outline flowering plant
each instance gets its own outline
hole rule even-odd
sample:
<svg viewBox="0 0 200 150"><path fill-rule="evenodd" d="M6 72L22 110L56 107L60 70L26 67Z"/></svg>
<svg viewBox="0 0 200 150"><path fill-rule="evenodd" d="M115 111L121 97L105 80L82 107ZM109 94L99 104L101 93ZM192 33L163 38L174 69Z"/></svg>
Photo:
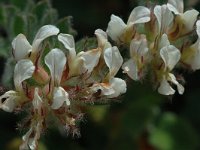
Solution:
<svg viewBox="0 0 200 150"><path fill-rule="evenodd" d="M96 48L77 52L74 39L72 35L63 33L54 25L46 25L41 27L36 34L31 46L24 34L17 35L12 42L12 53L16 63L14 70L14 81L15 91L11 90L4 93L0 98L0 108L6 112L20 111L24 109L29 110L30 114L24 125L28 130L23 137L23 142L19 149L38 149L38 141L42 132L47 128L51 126L50 122L52 118L56 119L55 124L64 126L68 133L79 136L78 124L82 119L83 113L81 107L87 104L94 103L103 103L116 98L127 92L127 85L124 80L116 76L120 68L132 79L136 81L141 81L146 78L151 81L160 94L165 95L173 95L176 87L179 94L184 94L184 81L182 76L175 71L178 68L194 71L200 69L200 50L199 46L200 30L200 21L197 21L198 11L194 10L183 11L183 0L169 0L167 4L161 5L157 5L153 8L139 6L133 9L126 24L119 16L112 15L106 32L100 29L95 30L96 39L98 44ZM122 58L121 52L126 49L129 57L123 56ZM195 43L190 37L196 34Z"/></svg>

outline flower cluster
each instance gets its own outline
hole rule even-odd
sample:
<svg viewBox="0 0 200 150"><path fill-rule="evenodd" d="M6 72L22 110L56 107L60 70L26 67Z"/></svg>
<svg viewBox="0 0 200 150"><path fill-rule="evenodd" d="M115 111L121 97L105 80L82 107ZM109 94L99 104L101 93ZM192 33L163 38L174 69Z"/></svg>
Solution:
<svg viewBox="0 0 200 150"><path fill-rule="evenodd" d="M122 65L123 72L127 74L130 78L136 81L145 79L145 77L151 81L160 94L165 95L172 95L175 93L174 86L175 85L180 95L184 93L184 86L183 88L184 81L180 74L179 74L173 70L177 68L196 71L194 70L200 69L200 49L199 45L200 27L200 21L197 19L199 12L193 9L188 11L184 12L183 0L169 0L167 4L161 5L157 5L153 8L149 9L145 7L141 6L134 8L129 17L127 24L124 23L122 19L112 14L111 19L108 25L107 32L111 39L121 47L124 47L129 50L129 54L130 58ZM195 35L196 33L198 36L197 40L194 43ZM190 38L193 36L194 38Z"/></svg>
<svg viewBox="0 0 200 150"><path fill-rule="evenodd" d="M200 69L200 21L196 21L199 12L193 9L184 12L183 4L183 0L169 0L167 4L163 5L157 5L151 9L141 6L134 8L129 17L126 25L119 16L112 15L106 32L100 29L95 30L98 45L95 49L91 49L77 53L73 36L69 34L60 33L57 27L50 25L46 25L40 28L35 37L31 46L24 34L20 34L12 41L13 53L16 64L14 71L14 81L15 91L11 90L0 96L0 108L8 112L18 111L24 108L30 111L30 116L25 124L30 126L27 132L23 137L23 142L19 149L37 149L39 136L44 130L50 126L51 118L55 118L55 120L67 129L69 133L76 134L80 134L76 126L82 117L82 105L89 103L102 102L106 100L115 98L126 92L126 83L123 79L115 77L120 68L133 80L140 81L145 78L149 79L158 90L159 93L165 95L173 95L175 86L180 94L184 94L183 80L177 72L175 72L175 68L194 70ZM123 50L128 48L129 58L124 62L118 47ZM57 42L54 46L48 46L50 36ZM117 45L118 46L112 46L109 39Z"/></svg>
<svg viewBox="0 0 200 150"><path fill-rule="evenodd" d="M51 25L46 25L40 28L31 45L23 34L19 34L12 42L13 51L13 55L16 61L16 65L14 71L14 79L15 91L9 91L0 97L0 108L8 112L18 111L25 107L31 112L26 124L29 123L29 129L23 137L23 142L19 149L37 149L38 145L38 140L43 130L49 126L49 118L56 118L57 122L64 126L66 130L74 135L79 133L77 128L77 124L82 117L81 106L86 103L102 102L102 99L109 99L117 97L126 92L126 82L119 78L115 77L123 62L122 57L117 47L112 47L107 38L106 33L99 29L95 31L98 41L98 48L76 53L74 39L72 35L59 33L59 29ZM57 40L60 44L60 48L52 48L50 49L46 46L44 41L51 36L57 36Z"/></svg>

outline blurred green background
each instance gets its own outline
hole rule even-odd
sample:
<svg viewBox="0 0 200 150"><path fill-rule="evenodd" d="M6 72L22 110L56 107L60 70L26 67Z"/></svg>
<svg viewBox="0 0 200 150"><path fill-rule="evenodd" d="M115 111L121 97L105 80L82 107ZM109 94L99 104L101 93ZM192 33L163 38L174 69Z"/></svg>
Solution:
<svg viewBox="0 0 200 150"><path fill-rule="evenodd" d="M56 129L47 130L43 135L40 141L40 150L98 150L200 150L200 70L193 73L183 72L186 81L185 88L185 93L181 96L176 94L172 97L165 97L158 94L156 90L153 90L151 84L136 82L126 79L128 84L128 90L126 94L122 96L110 105L106 105L88 106L85 110L85 118L80 125L81 133L81 138L74 138L63 133ZM132 9L140 4L148 3L148 1L120 0L52 0L52 7L57 9L59 15L58 18L62 18L66 16L72 16L73 18L72 25L77 32L76 41L86 36L92 37L96 28L106 29L112 13L121 17L126 21ZM17 150L23 133L16 129L18 122L20 125L21 115L19 114L12 114L0 111L0 150ZM187 0L188 8L189 8L193 5L197 10L200 10L200 2L191 1ZM6 39L8 36L2 24L0 22L0 37ZM0 61L0 70L2 75L5 64L6 55L2 55ZM2 6L12 1L0 0ZM165 1L155 1L155 3L164 2ZM8 50L12 49L8 45ZM10 52L6 54L10 57Z"/></svg>

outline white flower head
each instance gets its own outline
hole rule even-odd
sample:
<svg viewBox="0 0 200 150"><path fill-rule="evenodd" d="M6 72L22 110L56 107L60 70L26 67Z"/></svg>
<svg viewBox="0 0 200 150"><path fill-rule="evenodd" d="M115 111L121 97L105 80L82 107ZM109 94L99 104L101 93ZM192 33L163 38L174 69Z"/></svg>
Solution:
<svg viewBox="0 0 200 150"><path fill-rule="evenodd" d="M165 72L164 73L162 76L162 81L160 83L160 87L159 85L158 91L160 94L167 95L172 95L176 92L175 91L171 86L169 83L170 82L176 85L178 90L179 94L183 94L184 92L184 88L181 84L180 85L176 79L176 77L171 73L169 72L173 69L180 59L181 55L180 51L175 47L172 45L164 46L166 47L161 48L160 53L160 55L164 63L165 68L164 69Z"/></svg>
<svg viewBox="0 0 200 150"><path fill-rule="evenodd" d="M119 42L122 35L127 32L131 27L132 29L134 25L137 24L145 23L150 21L150 10L148 8L141 6L137 6L139 7L134 8L129 17L127 24L125 24L123 20L119 17L114 15L111 15L111 19L109 23L108 24L107 33L111 38L114 41Z"/></svg>
<svg viewBox="0 0 200 150"><path fill-rule="evenodd" d="M123 64L122 68L124 73L127 73L130 78L134 80L138 80L142 77L140 77L140 72L142 71L143 67L146 62L147 56L148 51L147 42L146 38L143 38L139 40L134 39L131 41L130 48L130 54L131 58Z"/></svg>
<svg viewBox="0 0 200 150"><path fill-rule="evenodd" d="M26 38L25 35L21 34L17 35L15 39L12 42L13 53L15 60L19 61L20 60L26 58L30 53L31 52L36 54L37 53L40 51L40 46L42 42L43 41L47 38L51 36L56 35L59 33L59 29L56 27L52 25L46 25L42 27L38 30L38 31L33 41L32 46L30 44Z"/></svg>
<svg viewBox="0 0 200 150"><path fill-rule="evenodd" d="M174 14L180 19L176 20L178 25L177 27L181 29L179 29L181 33L181 34L185 34L193 30L195 22L196 22L197 18L197 17L199 13L197 10L193 9L189 10L185 12L184 11L184 7L183 0L169 0L167 4L168 9L173 12L174 12ZM178 29L175 29L175 32L177 32L176 30Z"/></svg>
<svg viewBox="0 0 200 150"><path fill-rule="evenodd" d="M115 47L105 49L104 53L104 57L105 63L109 69L109 71L107 81L103 82L104 83L99 83L93 84L92 88L91 86L91 91L96 92L99 90L101 90L101 94L109 98L112 98L117 97L122 94L126 92L126 82L123 80L119 78L115 78L114 76L116 75L120 68L123 62L123 59L117 47L113 46Z"/></svg>
<svg viewBox="0 0 200 150"><path fill-rule="evenodd" d="M178 14L183 13L184 9L184 7L183 0L168 0L167 6L169 10L173 12L177 15Z"/></svg>
<svg viewBox="0 0 200 150"><path fill-rule="evenodd" d="M68 58L69 58L68 62L69 68L69 72L70 76L77 75L87 72L87 73L91 73L94 67L98 64L99 58L101 54L100 50L99 49L95 49L84 52L82 50L80 53L76 54L75 47L75 42L73 36L68 34L62 34L62 33L58 35L58 39L65 47L65 48L69 50L69 54ZM102 35L100 36L104 36L106 35ZM102 34L104 34L103 31ZM99 41L101 39L100 37Z"/></svg>
<svg viewBox="0 0 200 150"><path fill-rule="evenodd" d="M21 59L23 60L19 60L16 65L14 71L14 84L17 91L21 91L23 90L22 87L22 82L27 79L31 78L35 70L35 66L33 64L31 60L25 59Z"/></svg>
<svg viewBox="0 0 200 150"><path fill-rule="evenodd" d="M0 108L4 110L4 111L11 112L13 111L20 101L23 101L25 99L24 94L24 92L22 86L22 82L27 79L31 78L33 73L35 69L35 67L31 61L27 59L23 59L18 61L15 67L14 74L14 83L16 90L17 91L12 91L12 90L7 92L1 96L0 97Z"/></svg>

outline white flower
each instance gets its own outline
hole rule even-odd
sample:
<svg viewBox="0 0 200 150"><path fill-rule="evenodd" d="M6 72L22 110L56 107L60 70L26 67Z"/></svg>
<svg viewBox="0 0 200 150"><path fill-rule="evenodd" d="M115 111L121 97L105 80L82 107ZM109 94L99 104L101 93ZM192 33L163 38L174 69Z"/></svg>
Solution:
<svg viewBox="0 0 200 150"><path fill-rule="evenodd" d="M134 39L131 41L130 48L130 56L131 58L123 64L122 68L124 73L127 73L130 78L134 80L139 80L141 78L140 73L142 73L142 70L146 62L145 62L147 58L148 49L147 45L147 41L145 37L142 37L142 38L138 40Z"/></svg>
<svg viewBox="0 0 200 150"><path fill-rule="evenodd" d="M176 85L178 90L179 94L183 94L184 90L184 87L180 84L177 81L175 76L171 73L169 72L173 69L180 59L181 55L180 51L175 47L172 45L166 45L165 47L161 48L160 53L160 55L164 63L164 68L162 77L162 81L160 83L160 88L159 86L158 91L160 94L167 95L171 95L175 93L174 89L172 88L168 82L168 81Z"/></svg>
<svg viewBox="0 0 200 150"><path fill-rule="evenodd" d="M200 21L199 19L196 23L196 32L198 36L198 38L196 42L187 49L184 50L182 56L183 54L182 58L182 61L187 64L191 66L192 70L195 70L193 71L200 69Z"/></svg>
<svg viewBox="0 0 200 150"><path fill-rule="evenodd" d="M40 51L40 47L42 42L43 41L47 38L51 36L56 35L59 33L59 29L52 25L46 25L42 27L38 30L38 31L33 41L32 46L30 44L26 38L25 35L21 34L17 35L17 37L12 41L12 45L14 58L18 61L22 59L27 58L31 51L32 54L30 55L35 55Z"/></svg>
<svg viewBox="0 0 200 150"><path fill-rule="evenodd" d="M93 68L98 64L100 55L101 55L101 51L99 49L95 49L84 52L82 51L77 54L76 53L75 48L75 44L73 36L68 34L62 34L62 33L58 35L58 39L65 47L65 48L69 50L68 60L69 72L69 76L74 76L82 74L87 72L88 74L92 72Z"/></svg>
<svg viewBox="0 0 200 150"><path fill-rule="evenodd" d="M104 55L104 59L106 64L109 69L109 72L106 78L105 77L105 81L101 83L97 83L92 86L91 89L94 92L98 92L96 91L101 90L101 94L107 96L108 98L112 98L117 97L122 94L126 92L126 82L123 80L119 78L115 78L114 76L116 75L120 68L123 62L123 59L117 47L111 47L113 48L109 48L105 49Z"/></svg>
<svg viewBox="0 0 200 150"><path fill-rule="evenodd" d="M0 96L0 108L4 110L4 111L11 112L14 110L17 105L27 99L24 94L25 94L22 87L22 82L27 79L31 78L33 73L35 69L35 67L31 61L27 59L21 59L23 60L19 60L16 65L14 71L14 83L16 90L17 91L12 91L12 90L5 93L4 95Z"/></svg>
<svg viewBox="0 0 200 150"><path fill-rule="evenodd" d="M180 28L178 29L180 33L178 34L182 34L182 35L192 31L195 23L197 19L197 17L199 13L198 11L194 9L186 11L185 13L184 10L183 0L169 0L167 4L168 9L173 12L174 12L177 17L176 22L176 27L174 28L174 32L177 32L177 29L175 28Z"/></svg>
<svg viewBox="0 0 200 150"><path fill-rule="evenodd" d="M52 82L54 83L53 86L53 91L52 106L51 104L52 109L59 109L63 104L65 100L67 104L67 105L71 105L70 104L68 97L68 94L60 85L61 80L65 65L67 60L64 53L59 49L56 48L56 49L51 50L45 57L45 62L49 69L50 70Z"/></svg>
<svg viewBox="0 0 200 150"><path fill-rule="evenodd" d="M123 40L122 38L123 34L127 33L127 35L124 36L129 36L128 34L132 34L127 32L131 31L129 30L132 30L133 26L137 24L149 22L150 20L150 10L148 8L141 6L137 6L139 7L134 8L129 17L127 24L124 23L122 19L117 16L113 15L111 15L111 19L108 25L107 31L106 31L113 41L120 42L122 40L123 42L124 38Z"/></svg>

